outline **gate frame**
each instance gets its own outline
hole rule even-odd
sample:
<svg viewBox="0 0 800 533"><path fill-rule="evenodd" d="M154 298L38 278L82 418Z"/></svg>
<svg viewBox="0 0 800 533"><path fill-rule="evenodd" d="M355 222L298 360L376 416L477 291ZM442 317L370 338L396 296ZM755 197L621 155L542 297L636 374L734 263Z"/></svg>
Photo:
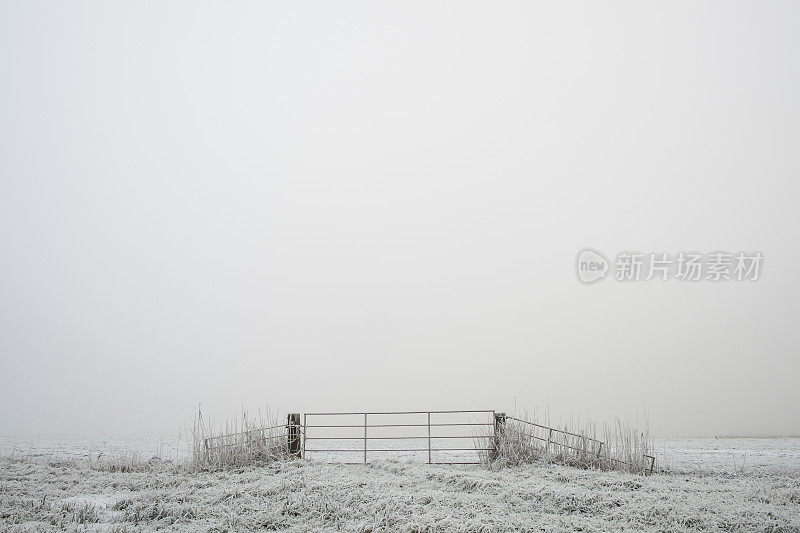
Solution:
<svg viewBox="0 0 800 533"><path fill-rule="evenodd" d="M363 451L364 457L363 461L346 463L342 464L369 464L366 452L428 452L428 459L427 464L481 464L481 461L432 461L432 452L461 451L471 451L493 453L494 447L481 448L477 446L470 448L433 448L432 439L489 439L492 447L497 438L496 412L492 410L442 410L440 411L398 411L354 412L329 412L303 413L303 438L302 457L306 458L306 452L348 452L352 453ZM427 436L415 437L370 437L367 430L371 427L408 427L427 428ZM475 427L488 426L492 427L492 434L472 436L431 436L431 427L443 427L468 426ZM462 413L484 413L491 416L490 421L483 423L479 422L461 423L431 423L431 414L460 414ZM427 415L427 422L420 424L369 424L368 415ZM368 449L368 440L420 440L427 439L427 447L423 448L389 449ZM308 428L337 428L364 428L364 437L308 437ZM363 440L363 449L307 449L307 440ZM359 416L363 415L363 424L309 425L307 418L311 416Z"/></svg>

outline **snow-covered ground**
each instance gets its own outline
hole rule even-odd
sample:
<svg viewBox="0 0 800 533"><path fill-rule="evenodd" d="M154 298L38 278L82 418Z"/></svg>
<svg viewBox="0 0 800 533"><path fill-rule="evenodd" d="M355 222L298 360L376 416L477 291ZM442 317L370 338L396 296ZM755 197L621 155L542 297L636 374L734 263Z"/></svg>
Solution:
<svg viewBox="0 0 800 533"><path fill-rule="evenodd" d="M44 436L0 436L0 457L19 457L53 459L83 459L109 457L119 457L135 455L142 459L147 460L155 456L163 459L172 460L188 457L189 452L188 443L177 438L169 439L105 437L79 438Z"/></svg>
<svg viewBox="0 0 800 533"><path fill-rule="evenodd" d="M675 473L701 473L800 476L800 438L777 437L773 438L757 438L657 439L655 443L656 467ZM134 455L145 461L153 457L175 461L189 456L189 442L175 438L160 439L105 437L89 438L23 437L0 436L0 457L32 457L64 459L80 459L129 456ZM359 461L364 455L358 451L362 445L360 441L350 444L356 451L351 454L308 454L309 458L327 461L346 460ZM427 458L427 453L399 453L384 456L388 458L416 458L424 462ZM380 442L380 447L414 447L420 444L410 441ZM471 461L477 457L468 454L462 459ZM378 454L370 453L370 460L381 458ZM454 445L450 442L444 441L441 446Z"/></svg>
<svg viewBox="0 0 800 533"><path fill-rule="evenodd" d="M657 442L658 462L669 470L646 477L626 473L590 471L555 465L538 465L491 470L481 465L439 466L403 459L378 459L371 465L344 465L305 460L229 472L191 472L177 465L154 460L151 464L112 460L136 454L145 461L158 454L170 458L182 448L144 439L52 439L0 437L0 531L73 530L136 531L156 529L206 531L268 529L366 531L616 531L621 530L800 531L800 439L676 439ZM132 471L115 471L119 465L134 465Z"/></svg>
<svg viewBox="0 0 800 533"><path fill-rule="evenodd" d="M786 475L800 478L800 438L774 437L776 438L744 438L666 439L656 440L655 449L657 464L667 471L693 473L697 472L757 475Z"/></svg>

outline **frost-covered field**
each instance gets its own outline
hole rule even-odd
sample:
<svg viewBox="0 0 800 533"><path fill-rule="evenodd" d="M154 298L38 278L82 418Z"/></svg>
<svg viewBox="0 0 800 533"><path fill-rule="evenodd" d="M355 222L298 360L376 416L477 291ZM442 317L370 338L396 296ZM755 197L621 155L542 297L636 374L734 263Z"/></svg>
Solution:
<svg viewBox="0 0 800 533"><path fill-rule="evenodd" d="M668 469L671 473L703 473L761 475L775 475L800 477L800 438L709 438L705 439L656 439L654 452L657 457L657 467ZM146 461L153 457L174 461L187 458L189 454L189 443L183 440L109 437L68 439L52 437L0 437L0 457L9 457L77 459L129 456L133 454ZM344 456L319 454L319 458L325 460L341 460ZM345 459L359 460L361 453L345 455ZM416 454L422 460L426 459L426 454ZM393 454L411 456L415 454ZM392 445L402 447L401 443Z"/></svg>
<svg viewBox="0 0 800 533"><path fill-rule="evenodd" d="M75 530L135 531L156 529L206 531L269 529L368 531L382 530L521 531L601 531L630 530L677 531L687 530L800 531L800 439L739 439L663 441L657 444L659 454L665 452L672 472L645 477L622 473L589 471L553 465L517 467L491 471L481 466L435 466L399 460L381 460L368 466L302 461L230 472L194 473L158 460L126 472L109 471L109 465L127 464L103 459L136 451L144 460L167 447L150 442L121 440L61 441L57 449L19 439L2 439L0 466L0 529L18 531L62 529Z"/></svg>
<svg viewBox="0 0 800 533"><path fill-rule="evenodd" d="M709 438L707 439L668 439L656 440L654 452L658 459L658 465L672 472L682 473L717 473L747 475L774 475L800 477L800 438Z"/></svg>

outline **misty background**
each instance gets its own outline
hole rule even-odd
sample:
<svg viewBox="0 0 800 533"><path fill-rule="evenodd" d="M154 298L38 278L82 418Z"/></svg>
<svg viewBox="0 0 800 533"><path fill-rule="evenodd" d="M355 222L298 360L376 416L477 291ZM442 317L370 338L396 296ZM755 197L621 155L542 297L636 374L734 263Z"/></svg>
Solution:
<svg viewBox="0 0 800 533"><path fill-rule="evenodd" d="M640 418L646 409L656 436L799 434L800 318L798 175L800 168L800 3L794 2L309 2L6 2L0 8L0 435L172 435L193 417L199 403L215 419L266 406L282 411L549 408L552 417ZM575 255L587 246L613 257L619 252L761 251L765 258L758 282L603 282L587 287L575 278Z"/></svg>

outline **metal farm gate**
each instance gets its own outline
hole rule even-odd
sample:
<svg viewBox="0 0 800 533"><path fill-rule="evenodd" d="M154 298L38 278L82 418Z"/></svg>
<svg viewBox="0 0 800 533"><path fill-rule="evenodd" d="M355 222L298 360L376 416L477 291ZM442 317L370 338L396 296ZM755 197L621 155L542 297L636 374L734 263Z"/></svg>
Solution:
<svg viewBox="0 0 800 533"><path fill-rule="evenodd" d="M448 410L441 411L329 412L307 413L303 415L292 413L287 416L287 424L206 438L204 442L205 452L210 456L217 454L225 455L225 450L242 448L284 449L290 456L321 460L330 463L365 464L371 462L369 458L386 454L419 460L432 464L480 464L495 459L498 449L499 435L512 430L514 435L535 441L545 453L572 455L581 459L592 458L597 462L633 467L633 462L615 456L612 450L607 450L604 442L595 438L539 424L490 410ZM653 455L642 455L650 463L643 466L643 473L652 474L656 462Z"/></svg>
<svg viewBox="0 0 800 533"><path fill-rule="evenodd" d="M479 464L483 455L493 452L496 431L494 410L467 410L462 411L346 412L307 413L303 417L303 457L318 457L331 462L356 463L368 463L371 456L392 453L396 455L425 460L429 464Z"/></svg>

